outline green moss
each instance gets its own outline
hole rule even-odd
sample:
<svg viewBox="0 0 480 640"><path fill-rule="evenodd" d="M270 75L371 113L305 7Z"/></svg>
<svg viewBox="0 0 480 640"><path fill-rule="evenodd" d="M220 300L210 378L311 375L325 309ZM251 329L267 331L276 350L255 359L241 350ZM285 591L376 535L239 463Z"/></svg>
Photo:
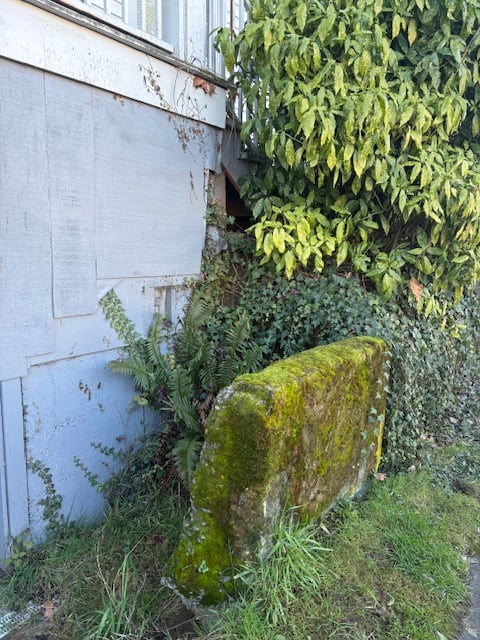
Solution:
<svg viewBox="0 0 480 640"><path fill-rule="evenodd" d="M209 417L201 462L195 474L192 491L193 514L172 562L172 575L184 594L197 595L205 604L217 601L232 586L228 579L232 567L250 558L267 534L274 519L285 506L301 506L305 517L317 516L331 505L338 496L358 491L378 462L377 450L385 401L383 377L384 342L374 338L355 338L328 346L316 348L275 363L258 373L241 376L220 395Z"/></svg>
<svg viewBox="0 0 480 640"><path fill-rule="evenodd" d="M231 593L233 588L232 567L227 536L221 526L209 513L196 511L190 518L175 554L172 558L168 570L181 594L187 599L207 605L213 605L225 598L226 594ZM208 537L204 534L208 530Z"/></svg>

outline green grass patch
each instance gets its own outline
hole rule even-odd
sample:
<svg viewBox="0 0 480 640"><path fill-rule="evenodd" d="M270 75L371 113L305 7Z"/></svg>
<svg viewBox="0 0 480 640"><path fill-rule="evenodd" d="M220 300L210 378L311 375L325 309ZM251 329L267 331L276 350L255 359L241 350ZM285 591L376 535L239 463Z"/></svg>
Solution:
<svg viewBox="0 0 480 640"><path fill-rule="evenodd" d="M478 495L480 446L475 441L436 450L428 472L408 473L374 481L363 500L341 501L321 522L299 524L294 510L279 521L266 553L260 554L255 562L242 569L237 577L238 597L209 617L196 637L217 640L326 640L330 638L350 640L437 640L457 638L458 623L468 600L466 555L480 553L480 503ZM186 505L174 488L159 492L152 489L147 493L118 499L100 526L62 525L37 548L19 540L9 573L0 580L1 605L19 609L30 599L39 604L52 599L57 608L48 630L50 640L149 640L168 637L168 620L179 607L179 600L160 583L165 566L178 541Z"/></svg>
<svg viewBox="0 0 480 640"><path fill-rule="evenodd" d="M0 605L11 610L21 610L28 600L41 604L47 600L56 603L56 611L49 628L49 637L53 640L117 638L141 638L154 637L154 631L162 626L167 614L177 603L172 592L161 584L160 579L164 567L178 540L183 522L185 504L177 492L172 489L159 493L137 497L132 501L124 501L110 508L103 523L99 526L66 525L59 528L40 545L14 555L9 571L0 581Z"/></svg>
<svg viewBox="0 0 480 640"><path fill-rule="evenodd" d="M359 503L347 502L339 505L320 526L296 524L290 519L278 523L270 553L240 574L239 582L244 586L247 575L247 587L239 590L239 597L213 619L211 630L216 637L240 640L315 640L329 638L392 640L400 638L424 640L454 637L468 597L465 554L479 551L480 504L474 497L447 491L435 484L427 473L399 475L384 482L375 482L367 497Z"/></svg>

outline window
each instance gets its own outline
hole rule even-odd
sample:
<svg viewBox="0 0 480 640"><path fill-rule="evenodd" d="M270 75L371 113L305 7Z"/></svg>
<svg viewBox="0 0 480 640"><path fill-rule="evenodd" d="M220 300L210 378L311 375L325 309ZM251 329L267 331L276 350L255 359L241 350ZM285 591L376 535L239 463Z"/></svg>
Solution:
<svg viewBox="0 0 480 640"><path fill-rule="evenodd" d="M226 26L235 32L241 30L247 20L250 7L250 0L207 0L207 19L209 39L207 44L208 56L208 65L211 70L221 75L225 73L223 61L221 54L215 49L212 36L211 35L214 30L220 27Z"/></svg>
<svg viewBox="0 0 480 640"><path fill-rule="evenodd" d="M126 34L160 48L193 65L220 75L224 74L223 61L213 44L213 34L218 27L226 26L237 32L242 27L248 15L250 0L25 0L31 3L51 10L56 5L71 8L86 16L96 18L98 25L106 25L105 35L116 36L107 30L110 26ZM76 17L65 16L76 22ZM91 28L96 29L90 24L84 24Z"/></svg>
<svg viewBox="0 0 480 640"><path fill-rule="evenodd" d="M84 5L88 5L97 16L99 12L111 18L113 23L119 20L128 25L133 32L137 31L154 39L156 43L170 51L174 50L178 42L178 3L171 0L80 0Z"/></svg>
<svg viewBox="0 0 480 640"><path fill-rule="evenodd" d="M132 28L150 36L157 40L172 45L165 47L180 57L195 60L211 70L223 74L223 62L220 55L213 46L212 32L219 27L228 26L237 32L242 27L248 14L250 0L80 0L85 4L127 24ZM201 56L199 51L198 26L203 23L206 48Z"/></svg>

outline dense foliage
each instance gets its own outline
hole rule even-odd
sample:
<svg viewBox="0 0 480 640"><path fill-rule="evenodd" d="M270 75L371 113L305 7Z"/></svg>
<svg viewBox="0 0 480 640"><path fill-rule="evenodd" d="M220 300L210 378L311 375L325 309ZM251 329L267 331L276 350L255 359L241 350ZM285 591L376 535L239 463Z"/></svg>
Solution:
<svg viewBox="0 0 480 640"><path fill-rule="evenodd" d="M472 431L479 408L480 367L478 361L480 346L479 294L471 293L449 310L446 320L458 328L454 332L444 329L438 318L419 316L407 303L386 302L378 293L367 291L355 276L343 277L333 269L325 269L321 275L299 271L289 280L267 265L261 266L253 260L253 250L243 238L234 238L231 244L236 248L224 256L225 278L221 278L217 268L215 281L206 281L204 285L212 295L226 286L228 305L219 306L209 324L209 334L212 340L225 322L231 323L238 314L246 314L250 320L251 335L262 351L264 364L314 346L357 335L381 336L391 348L391 375L386 422L383 463L385 469L404 469L425 457L433 441L452 438L457 430Z"/></svg>
<svg viewBox="0 0 480 640"><path fill-rule="evenodd" d="M128 318L116 293L112 289L101 301L104 313L125 346L123 357L108 364L113 371L131 377L138 392L135 398L136 402L155 411L163 412L166 438L165 457L172 455L179 475L186 486L190 484L203 441L205 422L217 393L242 373L253 370L258 366L260 355L258 348L249 336L249 322L246 314L239 313L229 319L212 335L207 329L213 310L213 298L198 288L192 295L179 329L175 332L161 316L155 316L146 338L139 335Z"/></svg>
<svg viewBox="0 0 480 640"><path fill-rule="evenodd" d="M389 300L409 282L419 307L428 315L432 310L441 311L441 292L451 291L458 302L465 288L474 285L480 271L480 172L478 135L480 131L480 4L475 0L252 0L251 20L237 36L223 29L216 40L251 115L242 126L243 139L254 151L259 162L242 189L254 209L257 251L289 277L300 267L312 267L320 272L329 263L363 275Z"/></svg>

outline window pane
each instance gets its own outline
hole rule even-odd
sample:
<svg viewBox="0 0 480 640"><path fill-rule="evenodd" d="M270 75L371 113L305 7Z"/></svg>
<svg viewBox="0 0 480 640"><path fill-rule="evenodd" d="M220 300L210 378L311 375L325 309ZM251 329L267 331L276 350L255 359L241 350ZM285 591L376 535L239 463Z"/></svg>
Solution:
<svg viewBox="0 0 480 640"><path fill-rule="evenodd" d="M159 8L157 0L145 0L145 31L152 35L161 37L160 22L159 18L160 16Z"/></svg>

